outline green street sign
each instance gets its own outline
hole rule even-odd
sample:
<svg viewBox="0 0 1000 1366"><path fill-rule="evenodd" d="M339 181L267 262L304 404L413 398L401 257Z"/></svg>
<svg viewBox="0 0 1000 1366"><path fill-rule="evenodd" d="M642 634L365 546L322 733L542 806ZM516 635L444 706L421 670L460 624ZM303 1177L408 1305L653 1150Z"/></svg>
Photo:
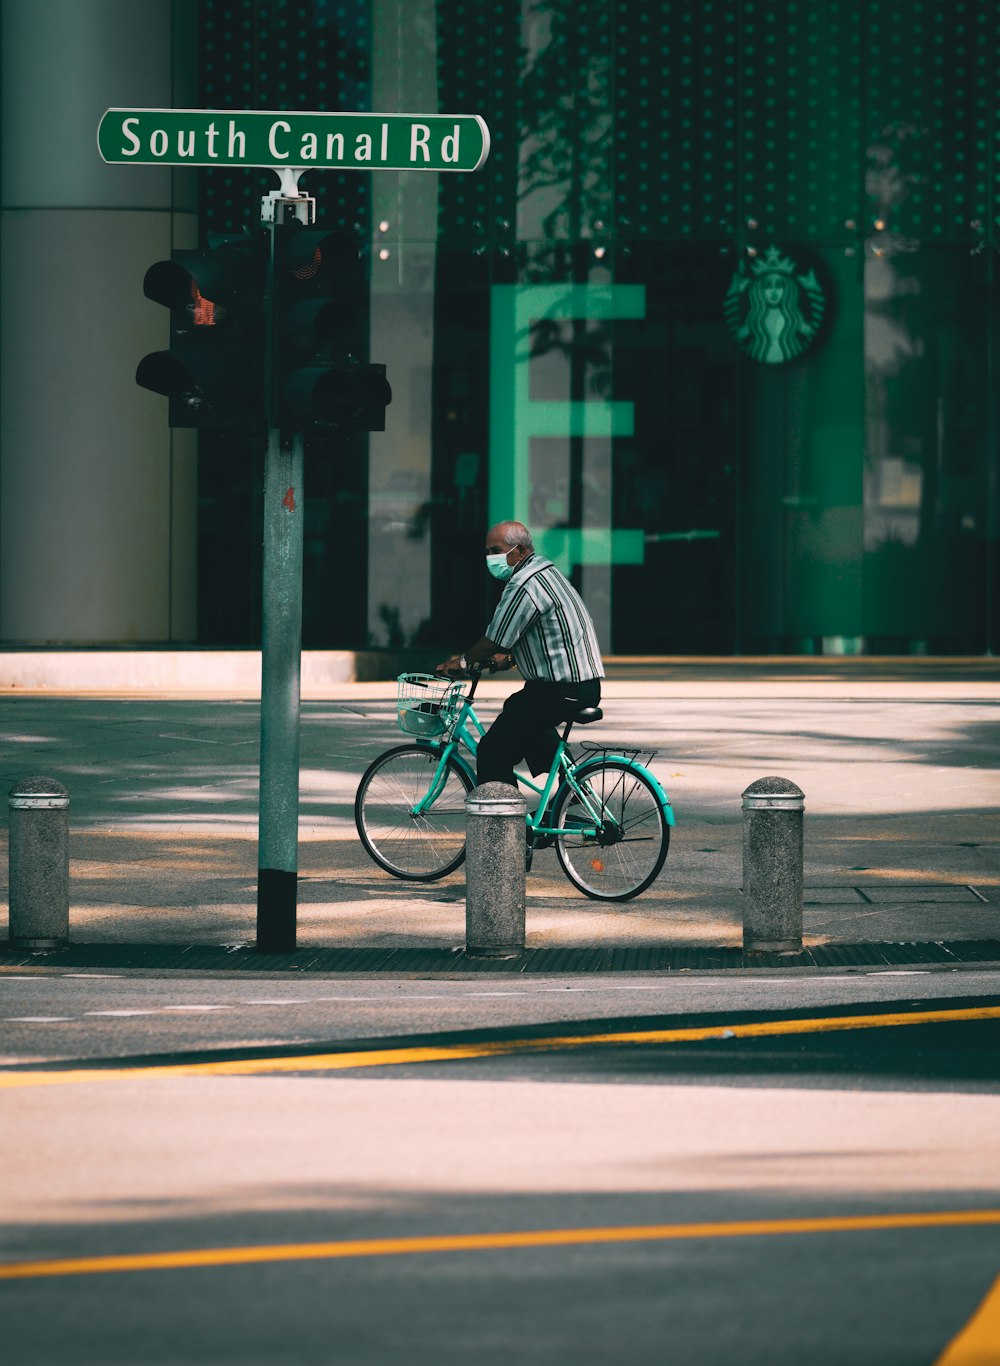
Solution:
<svg viewBox="0 0 1000 1366"><path fill-rule="evenodd" d="M111 164L233 166L310 169L476 171L485 163L490 149L490 134L484 119L474 114L393 114L113 108L106 111L98 127L98 149L104 161Z"/></svg>

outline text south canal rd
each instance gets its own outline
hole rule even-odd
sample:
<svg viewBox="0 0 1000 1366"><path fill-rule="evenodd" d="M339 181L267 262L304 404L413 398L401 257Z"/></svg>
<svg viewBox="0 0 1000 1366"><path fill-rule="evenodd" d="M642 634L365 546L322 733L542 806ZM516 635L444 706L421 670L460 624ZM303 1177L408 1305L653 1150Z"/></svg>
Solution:
<svg viewBox="0 0 1000 1366"><path fill-rule="evenodd" d="M484 163L489 152L489 131L480 116L456 114L426 115L252 111L108 109L98 128L98 146L104 161L117 164L176 164L356 169L412 169L474 171Z"/></svg>

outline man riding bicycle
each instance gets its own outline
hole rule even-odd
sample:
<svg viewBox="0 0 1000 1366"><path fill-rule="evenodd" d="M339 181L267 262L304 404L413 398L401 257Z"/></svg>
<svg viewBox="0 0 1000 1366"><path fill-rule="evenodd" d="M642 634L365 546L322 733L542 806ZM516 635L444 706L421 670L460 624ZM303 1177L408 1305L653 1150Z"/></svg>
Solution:
<svg viewBox="0 0 1000 1366"><path fill-rule="evenodd" d="M477 782L499 781L515 786L514 765L525 760L533 776L549 770L559 741L553 725L574 718L582 708L598 706L604 669L592 619L577 591L551 561L536 553L529 530L519 522L505 520L490 529L484 542L488 572L506 584L486 633L463 654L454 656L437 666L437 671L452 674L490 660L498 668L518 667L526 682L522 689L507 699L502 711L480 742L477 753Z"/></svg>

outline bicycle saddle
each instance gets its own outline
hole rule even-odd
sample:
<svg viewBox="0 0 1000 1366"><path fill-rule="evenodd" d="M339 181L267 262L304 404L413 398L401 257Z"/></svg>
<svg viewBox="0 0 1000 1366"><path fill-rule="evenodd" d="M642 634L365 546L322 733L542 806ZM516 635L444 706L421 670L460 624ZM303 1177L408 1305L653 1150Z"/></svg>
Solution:
<svg viewBox="0 0 1000 1366"><path fill-rule="evenodd" d="M600 707L586 707L579 710L572 718L574 724L582 724L584 725L599 721L603 718L603 713Z"/></svg>

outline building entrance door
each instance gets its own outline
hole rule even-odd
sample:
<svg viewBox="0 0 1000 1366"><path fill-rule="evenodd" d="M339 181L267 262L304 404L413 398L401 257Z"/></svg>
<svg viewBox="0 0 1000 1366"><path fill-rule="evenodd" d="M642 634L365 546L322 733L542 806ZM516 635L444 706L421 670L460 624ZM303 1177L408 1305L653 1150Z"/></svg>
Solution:
<svg viewBox="0 0 1000 1366"><path fill-rule="evenodd" d="M643 529L642 563L615 565L612 647L616 654L730 655L737 649L735 596L738 375L738 354L724 327L722 304L734 264L717 243L667 244L635 244L621 260L629 277L646 282L646 307L643 321L618 323L615 342L615 394L634 404L634 436L614 443L614 524Z"/></svg>

